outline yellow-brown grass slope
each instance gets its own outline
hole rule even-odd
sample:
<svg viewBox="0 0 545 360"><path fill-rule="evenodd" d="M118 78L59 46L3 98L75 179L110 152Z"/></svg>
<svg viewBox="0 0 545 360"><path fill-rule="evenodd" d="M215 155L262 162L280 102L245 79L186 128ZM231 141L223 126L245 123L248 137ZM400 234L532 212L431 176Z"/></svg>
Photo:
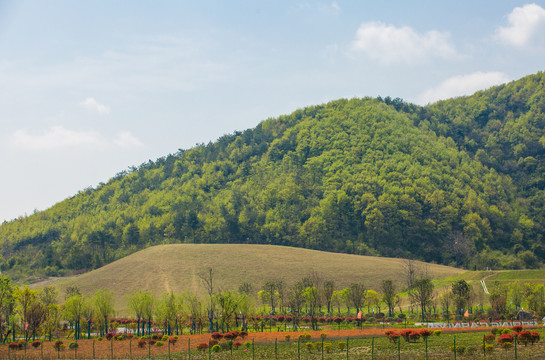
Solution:
<svg viewBox="0 0 545 360"><path fill-rule="evenodd" d="M150 247L100 268L70 279L52 283L59 288L61 296L67 286L78 286L84 295L91 296L97 289L108 289L114 292L117 309L124 310L127 295L135 289L143 289L152 291L158 295L164 292L180 293L188 291L205 297L205 290L199 275L208 268L213 268L216 290L236 290L242 282L251 283L255 292L261 289L265 281L283 279L289 286L315 270L325 280L334 280L337 289L342 289L354 282L363 282L367 288L379 291L381 280L391 279L399 286L403 286L406 260L402 259L375 257L334 253L282 246L237 244L174 244ZM419 271L425 271L431 279L450 277L465 271L447 266L414 262Z"/></svg>

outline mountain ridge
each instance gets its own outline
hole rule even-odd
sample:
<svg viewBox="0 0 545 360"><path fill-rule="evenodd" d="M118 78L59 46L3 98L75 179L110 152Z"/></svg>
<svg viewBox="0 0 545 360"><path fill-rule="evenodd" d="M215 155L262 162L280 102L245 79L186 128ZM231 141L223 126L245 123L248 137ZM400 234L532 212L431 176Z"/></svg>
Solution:
<svg viewBox="0 0 545 360"><path fill-rule="evenodd" d="M291 114L261 122L255 128L220 137L217 141L178 152L120 174L94 189L88 189L42 212L0 226L0 251L4 257L0 269L19 277L25 275L24 263L35 274L59 275L71 270L98 267L148 246L160 243L253 243L285 245L348 253L414 258L459 266L486 266L509 268L538 267L545 258L542 222L545 218L544 165L545 82L543 72L469 96L447 100L424 107L389 98L342 99L298 110Z"/></svg>

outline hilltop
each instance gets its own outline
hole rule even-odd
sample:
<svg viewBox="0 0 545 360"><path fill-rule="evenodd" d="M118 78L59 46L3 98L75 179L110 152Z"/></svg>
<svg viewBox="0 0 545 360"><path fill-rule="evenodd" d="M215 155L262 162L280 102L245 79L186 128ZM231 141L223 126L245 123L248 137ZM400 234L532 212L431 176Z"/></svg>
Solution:
<svg viewBox="0 0 545 360"><path fill-rule="evenodd" d="M343 99L298 110L291 114L263 121L254 128L224 136L214 142L178 152L121 173L93 189L87 189L39 213L0 225L0 269L18 278L34 275L63 275L70 271L96 268L150 246L164 243L259 244L283 245L352 254L412 258L456 266L511 269L540 267L545 257L544 233L545 205L545 74L540 73L468 96L444 101L424 107L389 98Z"/></svg>

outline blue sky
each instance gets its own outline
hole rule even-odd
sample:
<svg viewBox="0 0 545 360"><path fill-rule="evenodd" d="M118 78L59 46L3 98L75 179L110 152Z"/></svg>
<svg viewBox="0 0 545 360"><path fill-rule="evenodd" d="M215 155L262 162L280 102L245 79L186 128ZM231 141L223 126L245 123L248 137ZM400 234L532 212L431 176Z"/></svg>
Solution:
<svg viewBox="0 0 545 360"><path fill-rule="evenodd" d="M3 168L0 184L0 221L44 209L84 188L104 182L121 170L203 142L211 141L224 134L253 127L265 119L292 112L298 108L345 97L390 96L421 104L472 92L543 70L545 55L545 1L280 1L0 1L0 158Z"/></svg>

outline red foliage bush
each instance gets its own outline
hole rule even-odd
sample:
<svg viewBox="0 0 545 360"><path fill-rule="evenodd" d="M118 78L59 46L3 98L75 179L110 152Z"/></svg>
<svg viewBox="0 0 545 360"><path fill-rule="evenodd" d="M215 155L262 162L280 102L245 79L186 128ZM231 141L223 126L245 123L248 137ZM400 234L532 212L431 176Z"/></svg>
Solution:
<svg viewBox="0 0 545 360"><path fill-rule="evenodd" d="M113 333L110 332L106 334L105 337L107 340L111 340L113 337L114 336Z"/></svg>
<svg viewBox="0 0 545 360"><path fill-rule="evenodd" d="M211 334L212 339L217 340L219 340L223 338L223 334L222 334L218 332L215 332Z"/></svg>
<svg viewBox="0 0 545 360"><path fill-rule="evenodd" d="M239 335L243 340L247 335L248 337L248 333L245 331L240 331Z"/></svg>
<svg viewBox="0 0 545 360"><path fill-rule="evenodd" d="M238 342L234 342L232 346L236 349L242 345L242 343L237 341Z"/></svg>
<svg viewBox="0 0 545 360"><path fill-rule="evenodd" d="M283 322L285 319L286 318L282 315L277 315L276 317L276 321L281 322Z"/></svg>
<svg viewBox="0 0 545 360"><path fill-rule="evenodd" d="M530 341L532 345L537 342L539 342L540 338L540 334L537 332L531 332L531 339Z"/></svg>
<svg viewBox="0 0 545 360"><path fill-rule="evenodd" d="M202 351L203 351L208 348L208 344L206 343L199 343L201 344L197 345L197 350Z"/></svg>
<svg viewBox="0 0 545 360"><path fill-rule="evenodd" d="M401 335L407 343L408 342L416 342L420 337L421 336L419 332L411 330L403 330L402 332L401 330Z"/></svg>
<svg viewBox="0 0 545 360"><path fill-rule="evenodd" d="M390 330L389 330L385 332L385 334L391 342L396 343L399 339L401 335L394 331Z"/></svg>
<svg viewBox="0 0 545 360"><path fill-rule="evenodd" d="M219 342L219 341L214 339L210 339L209 342L210 347L211 347L218 344Z"/></svg>
<svg viewBox="0 0 545 360"><path fill-rule="evenodd" d="M494 342L495 338L496 338L494 334L486 334L484 338L486 343L490 343Z"/></svg>
<svg viewBox="0 0 545 360"><path fill-rule="evenodd" d="M18 349L18 343L16 342L12 342L10 343L9 344L9 348L14 350Z"/></svg>
<svg viewBox="0 0 545 360"><path fill-rule="evenodd" d="M432 333L428 330L426 329L419 331L420 336L424 337L425 338L430 336L431 334Z"/></svg>
<svg viewBox="0 0 545 360"><path fill-rule="evenodd" d="M406 342L409 342L409 336L412 331L413 330L402 330L400 334L401 338L402 336Z"/></svg>
<svg viewBox="0 0 545 360"><path fill-rule="evenodd" d="M522 331L523 329L523 327L521 326L513 326L511 329L515 332L517 333Z"/></svg>
<svg viewBox="0 0 545 360"><path fill-rule="evenodd" d="M518 343L527 346L527 344L531 342L532 336L531 332L529 331L524 331L517 333L517 335Z"/></svg>
<svg viewBox="0 0 545 360"><path fill-rule="evenodd" d="M341 317L335 317L334 319L333 317L333 322L338 323L336 324L340 324L344 319Z"/></svg>
<svg viewBox="0 0 545 360"><path fill-rule="evenodd" d="M177 340L176 338L172 336L173 337L169 337L169 342L173 345L175 345L177 341Z"/></svg>
<svg viewBox="0 0 545 360"><path fill-rule="evenodd" d="M500 345L507 342L512 343L513 343L514 339L514 334L503 334L498 338L497 343Z"/></svg>
<svg viewBox="0 0 545 360"><path fill-rule="evenodd" d="M127 334L126 335L127 340L128 339L132 339L134 335L130 333L129 333Z"/></svg>
<svg viewBox="0 0 545 360"><path fill-rule="evenodd" d="M227 340L232 340L236 338L237 337L233 332L230 332L223 334L223 338Z"/></svg>
<svg viewBox="0 0 545 360"><path fill-rule="evenodd" d="M34 348L38 348L41 344L41 341L37 340L33 341L31 344Z"/></svg>
<svg viewBox="0 0 545 360"><path fill-rule="evenodd" d="M411 331L411 333L409 335L409 341L411 342L415 342L419 340L420 336L421 336L419 332L415 331Z"/></svg>
<svg viewBox="0 0 545 360"><path fill-rule="evenodd" d="M139 339L137 343L137 346L140 348L144 348L147 343L145 340L141 339Z"/></svg>

